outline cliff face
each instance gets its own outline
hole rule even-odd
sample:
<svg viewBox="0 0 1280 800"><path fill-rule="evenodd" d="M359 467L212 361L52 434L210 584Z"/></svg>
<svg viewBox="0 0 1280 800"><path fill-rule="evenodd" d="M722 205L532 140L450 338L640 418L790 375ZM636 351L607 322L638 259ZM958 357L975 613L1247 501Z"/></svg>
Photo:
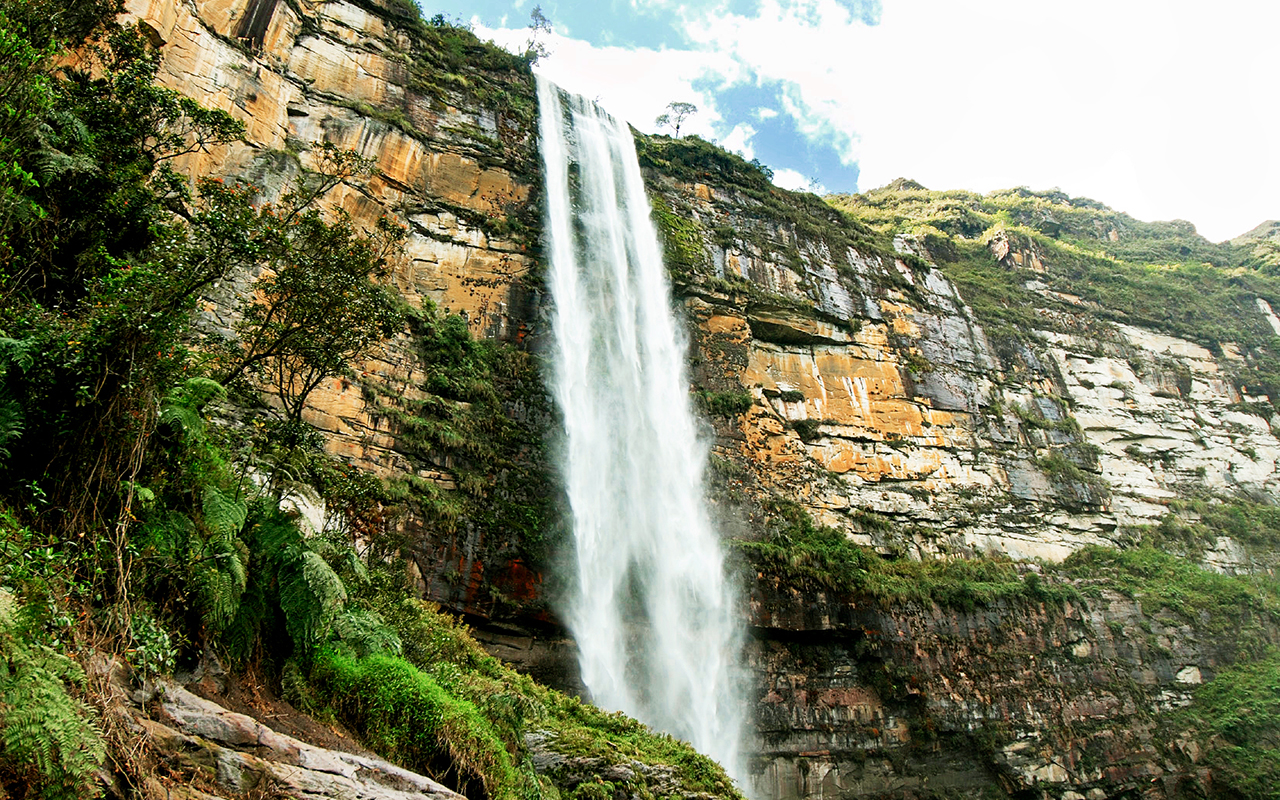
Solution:
<svg viewBox="0 0 1280 800"><path fill-rule="evenodd" d="M1171 731L1162 719L1192 702L1193 690L1245 653L1275 640L1275 620L1264 612L1237 626L1236 608L1172 608L1156 591L1136 593L1106 569L1051 566L1090 544L1124 548L1200 520L1196 499L1219 496L1231 503L1271 502L1276 486L1275 412L1259 382L1275 331L1269 300L1241 286L1218 314L1235 315L1237 340L1196 343L1168 332L1183 315L1154 310L1145 316L1082 297L1090 285L1066 292L1082 269L1033 230L978 224L969 235L942 235L929 223L954 212L930 207L920 233L848 203L859 223L808 197L780 205L752 169L695 143L643 142L673 263L673 278L690 314L695 378L715 428L716 497L735 536L759 539L771 499L795 500L819 522L887 555L912 557L1004 555L1050 563L1022 569L1022 577L1069 591L1070 598L1041 602L1035 589L1008 600L979 600L814 590L811 570L760 563L750 611L757 635L749 652L760 727L758 774L771 797L862 796L984 791L1000 796L1034 788L1112 796L1132 789L1171 797L1215 790L1194 730ZM1207 524L1185 552L1214 570L1246 572L1272 564L1274 546L1250 522L1235 530ZM886 203L947 205L918 187L886 192ZM987 282L973 305L956 283L980 268ZM1018 292L1007 306L985 295L1003 287ZM989 202L972 195L960 197L973 217ZM802 560L797 535L776 540ZM1127 270L1121 259L1100 260L1099 269ZM1014 327L1003 314L1010 305L1023 321ZM751 396L724 414L726 398Z"/></svg>
<svg viewBox="0 0 1280 800"><path fill-rule="evenodd" d="M893 558L997 555L1057 562L1090 545L1129 547L1156 530L1217 571L1245 572L1270 566L1270 541L1247 524L1233 527L1216 496L1240 514L1271 502L1279 485L1268 360L1280 328L1269 283L1210 276L1169 287L1154 263L1195 260L1205 243L1182 229L1154 231L1094 204L1016 192L997 198L931 193L909 183L832 204L776 190L750 165L697 141L639 141L677 293L688 314L694 384L707 412L714 451L712 494L728 536L754 543L776 530L779 497L851 540ZM165 83L247 122L246 142L186 160L188 173L246 177L272 196L312 163L311 148L325 140L376 159L379 173L365 183L340 185L325 200L365 224L391 213L411 227L406 256L391 279L408 304L458 314L472 336L495 343L485 357L501 418L472 419L469 407L450 406L459 436L488 440L496 457L430 437L423 419L436 394L431 379L447 369L414 326L317 392L306 419L324 432L330 453L402 487L415 510L400 523L425 595L472 617L491 649L544 679L573 686L572 646L555 628L548 577L557 539L554 478L546 454L553 418L528 352L540 343L540 194L532 80L525 65L455 29L424 24L399 0L129 0L128 7L162 45ZM1106 797L1137 790L1170 796L1213 788L1197 741L1161 721L1231 661L1278 638L1264 600L1229 610L1144 596L1124 564L1099 571L997 562L1016 588L1001 596L896 595L812 585L757 564L746 610L754 635L748 656L760 733L755 762L766 795L779 797L914 796L983 790L997 797L1052 788L1054 797ZM229 304L210 297L209 322L225 329ZM1097 276L1119 274L1123 292ZM1208 301L1225 322L1200 312Z"/></svg>
<svg viewBox="0 0 1280 800"><path fill-rule="evenodd" d="M247 178L269 199L282 193L303 169L315 169L314 147L324 141L376 160L376 174L366 182L340 184L322 200L367 227L388 213L410 228L403 258L389 279L411 308L433 308L462 321L469 335L510 346L526 339L537 303L536 253L538 245L536 113L532 76L521 60L481 44L467 32L421 23L412 4L389 2L311 2L292 0L130 0L127 14L148 26L163 55L161 82L247 123L244 142L188 157L179 166L189 174ZM305 418L325 434L330 454L414 492L460 495L456 453L422 433L423 405L434 398L427 385L433 358L424 352L421 331L406 330L349 376L328 381L318 389ZM416 514L402 521L425 593L463 611L489 616L500 603L535 601L542 576L526 566L527 538L472 516L460 524L454 506L444 503L433 512ZM488 499L496 492L537 523L545 501L545 469L537 450L548 416L537 377L520 379L529 367L524 362L504 367L515 385L500 389L515 427L497 483L479 493ZM229 334L232 300L248 281L235 279L207 304L209 323Z"/></svg>
<svg viewBox="0 0 1280 800"><path fill-rule="evenodd" d="M917 556L989 552L1059 561L1085 544L1130 544L1135 527L1160 522L1172 501L1208 491L1270 497L1278 485L1272 406L1240 383L1245 361L1239 342L1216 342L1216 355L1205 346L1140 325L1111 320L1101 306L1051 285L1057 265L1016 234L996 230L983 244L988 261L1021 287L1031 327L1011 332L1002 325L996 337L917 237L899 234L889 255L843 228L836 211L810 203L795 223L780 218L754 196L758 189L658 178L656 185L684 229L686 271L675 276L695 326L698 383L720 391L749 391L757 402L742 416L717 422L717 454L746 468L757 491L798 499L819 519L882 551ZM1274 335L1277 320L1266 299L1254 295L1242 313ZM1232 542L1217 542L1207 557L1222 568L1245 567ZM872 530L864 523L867 510L895 523Z"/></svg>

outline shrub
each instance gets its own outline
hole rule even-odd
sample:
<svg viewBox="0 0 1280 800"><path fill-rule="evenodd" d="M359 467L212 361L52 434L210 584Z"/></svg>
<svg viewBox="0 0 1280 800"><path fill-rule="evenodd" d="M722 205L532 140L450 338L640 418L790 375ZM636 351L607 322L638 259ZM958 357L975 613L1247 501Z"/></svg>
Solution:
<svg viewBox="0 0 1280 800"><path fill-rule="evenodd" d="M503 800L517 796L515 788L526 779L513 767L512 758L490 721L472 703L449 694L432 677L401 658L384 655L350 657L327 648L317 656L311 678L319 696L331 705L339 719L361 735L367 745L404 766L433 775L465 793L469 781L480 781L487 797Z"/></svg>
<svg viewBox="0 0 1280 800"><path fill-rule="evenodd" d="M742 414L748 411L754 403L754 398L750 393L742 391L716 392L700 390L696 396L707 413L714 416L734 416Z"/></svg>

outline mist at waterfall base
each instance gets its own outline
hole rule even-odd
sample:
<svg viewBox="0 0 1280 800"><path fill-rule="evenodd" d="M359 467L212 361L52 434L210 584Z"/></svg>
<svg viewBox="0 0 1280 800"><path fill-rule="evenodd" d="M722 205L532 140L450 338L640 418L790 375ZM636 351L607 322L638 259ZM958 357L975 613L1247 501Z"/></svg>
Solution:
<svg viewBox="0 0 1280 800"><path fill-rule="evenodd" d="M706 509L703 486L707 447L698 434L685 367L686 343L671 306L671 296L630 129L587 100L568 95L539 77L540 131L545 172L555 353L549 383L564 419L563 475L571 513L576 558L573 594L564 613L578 647L581 676L596 705L621 711L684 740L721 763L741 787L747 787L741 757L744 704L738 678L743 629L735 617L735 590L725 575L724 553Z"/></svg>

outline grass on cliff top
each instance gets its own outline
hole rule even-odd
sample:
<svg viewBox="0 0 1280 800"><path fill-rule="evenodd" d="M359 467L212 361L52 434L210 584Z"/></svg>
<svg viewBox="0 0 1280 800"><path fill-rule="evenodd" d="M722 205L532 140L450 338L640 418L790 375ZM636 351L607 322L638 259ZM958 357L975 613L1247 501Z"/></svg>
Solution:
<svg viewBox="0 0 1280 800"><path fill-rule="evenodd" d="M310 673L311 701L344 723L370 747L408 767L431 774L465 791L468 785L479 784L485 797L500 800L555 798L562 792L574 797L578 788L567 773L534 774L524 735L542 733L547 747L568 757L598 760L599 769L586 770L597 775L610 765L634 763L672 766L683 796L705 794L732 800L742 799L721 767L683 742L655 732L625 715L607 712L540 685L486 653L457 619L420 600L394 599L388 592L377 609L396 630L403 644L403 655L373 654L363 656L332 649L320 653ZM647 786L625 786L632 793L647 794Z"/></svg>
<svg viewBox="0 0 1280 800"><path fill-rule="evenodd" d="M1084 198L1071 198L1060 192L1003 191L984 196L962 191L932 192L910 182L900 182L859 195L833 195L826 200L886 237L899 233L915 234L986 325L1012 329L1053 328L1054 322L1036 318L1030 309L1055 307L1079 313L1079 308L1057 304L1026 289L1023 282L1033 279L1100 305L1099 316L1186 338L1216 351L1222 342L1238 343L1248 351L1249 365L1242 378L1275 394L1280 388L1280 363L1276 362L1277 338L1254 302L1258 296L1273 304L1280 300L1280 280L1266 270L1249 268L1251 251L1247 246L1208 242L1184 221L1145 223ZM1010 270L998 265L987 246L997 234L1040 253L1047 271Z"/></svg>
<svg viewBox="0 0 1280 800"><path fill-rule="evenodd" d="M791 227L800 236L825 243L832 257L839 264L845 257L850 246L866 255L892 254L891 240L856 218L811 193L785 190L773 185L771 169L757 161L749 161L695 135L678 138L636 133L636 148L640 165L667 178L686 183L706 183L718 188L736 190L749 200L743 206L758 218Z"/></svg>

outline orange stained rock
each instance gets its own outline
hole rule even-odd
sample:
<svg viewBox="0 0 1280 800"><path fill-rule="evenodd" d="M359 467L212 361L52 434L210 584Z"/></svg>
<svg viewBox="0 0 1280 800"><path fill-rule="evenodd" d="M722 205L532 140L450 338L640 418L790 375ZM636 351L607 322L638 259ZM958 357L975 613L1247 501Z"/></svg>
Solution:
<svg viewBox="0 0 1280 800"><path fill-rule="evenodd" d="M529 187L517 182L504 170L484 169L473 159L454 153L430 153L422 163L420 175L416 182L422 190L455 204L483 212L492 216L501 216L505 205L513 203L522 203L528 199Z"/></svg>
<svg viewBox="0 0 1280 800"><path fill-rule="evenodd" d="M387 38L391 33L382 19L348 2L326 2L318 4L318 18L326 33L342 40L349 45L359 45L362 40ZM240 3L245 0L235 0Z"/></svg>
<svg viewBox="0 0 1280 800"><path fill-rule="evenodd" d="M164 42L161 52L163 60L158 79L165 86L199 99L202 105L226 111L247 125L246 140L260 146L278 148L283 146L288 131L287 106L298 94L296 87L281 74L258 63L210 33L210 29L226 34L230 31L225 9L209 3L201 5L202 16L198 19L187 4L166 0L127 0L125 16L145 22ZM288 48L298 21L291 11L283 14L278 10L270 33L282 40L281 48ZM226 171L214 162L211 168L197 174Z"/></svg>
<svg viewBox="0 0 1280 800"><path fill-rule="evenodd" d="M917 339L921 334L920 329L914 319L914 309L906 305L895 303L889 300L882 300L880 303L882 311L888 319L893 332L899 335Z"/></svg>
<svg viewBox="0 0 1280 800"><path fill-rule="evenodd" d="M732 334L735 341L745 341L750 339L750 329L745 318L733 315L712 315L702 323L702 328L710 334Z"/></svg>
<svg viewBox="0 0 1280 800"><path fill-rule="evenodd" d="M798 352L753 347L742 381L747 385L758 385L770 390L784 388L803 392L809 418L829 419L886 433L893 432L915 436L922 434L924 418L919 404L907 399L899 370L893 362L869 360L852 356L849 348L831 347Z"/></svg>
<svg viewBox="0 0 1280 800"><path fill-rule="evenodd" d="M820 445L810 445L809 451L827 470L840 474L852 472L867 481L876 482L883 479L898 480L921 480L935 475L941 470L944 456L942 452L932 449L912 449L910 456L894 451L886 453L881 450L868 453L860 443L837 439L828 439Z"/></svg>
<svg viewBox="0 0 1280 800"><path fill-rule="evenodd" d="M390 99L403 97L403 66L373 52L351 49L338 42L318 37L304 37L296 42L288 54L287 70L314 90L344 98L350 101L363 102L376 105Z"/></svg>

